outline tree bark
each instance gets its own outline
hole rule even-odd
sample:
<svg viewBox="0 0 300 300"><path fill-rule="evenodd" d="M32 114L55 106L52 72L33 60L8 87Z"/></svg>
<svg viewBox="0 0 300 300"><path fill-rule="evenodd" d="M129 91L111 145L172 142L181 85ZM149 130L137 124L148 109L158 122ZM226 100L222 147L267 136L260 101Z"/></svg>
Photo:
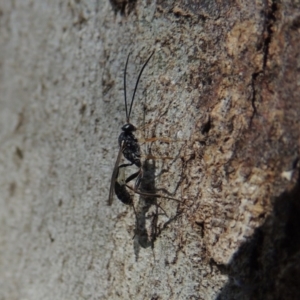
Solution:
<svg viewBox="0 0 300 300"><path fill-rule="evenodd" d="M0 1L0 190L0 299L280 299L300 299L300 185L299 175L300 113L300 3L296 1L164 1L100 0L96 1L28 0ZM118 150L118 136L126 120L124 104L123 73L127 55L131 52L127 73L127 98L131 99L139 70L154 49L155 54L147 65L138 88L130 120L137 128L143 156L145 178L141 187L145 190L180 200L144 196L131 191L137 213L137 222L133 209L115 199L112 206L107 205L111 175ZM135 167L126 168L127 177L136 171Z"/></svg>

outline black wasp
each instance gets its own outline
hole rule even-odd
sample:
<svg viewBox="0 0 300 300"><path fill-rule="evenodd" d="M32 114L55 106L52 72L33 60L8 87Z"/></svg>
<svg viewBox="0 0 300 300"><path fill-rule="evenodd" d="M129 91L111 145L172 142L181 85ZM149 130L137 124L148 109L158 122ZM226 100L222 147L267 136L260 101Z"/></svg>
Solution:
<svg viewBox="0 0 300 300"><path fill-rule="evenodd" d="M142 177L142 166L141 159L140 146L137 139L134 134L134 131L136 131L136 127L130 123L130 117L135 96L139 81L141 77L143 71L146 66L153 55L154 50L142 67L138 76L135 86L132 98L128 112L128 109L126 91L126 77L127 67L130 55L128 55L125 66L124 75L124 97L126 116L126 124L121 127L122 131L118 138L119 148L119 152L115 164L112 176L111 181L109 196L108 205L112 204L114 192L118 198L122 202L127 205L131 205L134 207L132 199L130 194L126 188L131 188L126 184L134 179L136 179L134 191L137 193L142 194L137 191ZM121 168L134 165L138 167L138 171L131 175L122 182L121 183L118 181L119 173L125 171ZM131 163L120 164L119 166L122 155Z"/></svg>

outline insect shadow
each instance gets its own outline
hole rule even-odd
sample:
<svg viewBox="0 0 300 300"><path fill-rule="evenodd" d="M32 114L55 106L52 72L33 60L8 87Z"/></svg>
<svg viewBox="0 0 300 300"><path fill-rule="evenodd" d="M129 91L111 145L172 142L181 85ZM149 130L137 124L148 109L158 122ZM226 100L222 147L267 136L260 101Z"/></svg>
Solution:
<svg viewBox="0 0 300 300"><path fill-rule="evenodd" d="M149 184L150 180L144 177L144 171L147 160L145 162L142 166L140 145L134 134L136 127L130 122L130 118L136 92L143 71L155 52L153 51L141 68L135 86L132 98L128 109L126 90L126 77L127 69L130 53L129 54L126 61L124 73L124 100L126 116L126 122L121 129L122 131L118 138L119 150L112 174L109 194L108 205L112 204L115 194L120 201L126 205L130 205L133 207L136 219L137 228L142 227L138 225L139 221L137 212L134 205L132 197L128 190L128 189L141 196L147 199L148 198L147 202L145 206L145 212L150 203L154 204L153 200L149 200L157 197L170 199L175 201L182 202L179 200L171 197L149 192L150 191L155 191L154 185ZM138 170L126 178L125 173L125 167L136 166ZM120 164L120 163L123 156L129 163ZM134 180L136 180L133 189L128 183ZM142 240L140 244L144 244ZM156 139L151 139L152 141ZM161 207L157 204L158 207ZM154 174L154 170L152 175Z"/></svg>
<svg viewBox="0 0 300 300"><path fill-rule="evenodd" d="M135 8L137 0L110 0L111 5L116 15L119 11L121 15L123 15L127 13L129 14Z"/></svg>
<svg viewBox="0 0 300 300"><path fill-rule="evenodd" d="M165 189L156 187L156 178L162 176L163 170L157 174L156 160L171 160L174 162L177 158L167 157L157 157L152 155L151 142L146 151L147 153L146 158L142 163L143 175L140 181L139 191L141 192L136 209L136 223L134 240L135 238L135 249L136 257L138 257L139 247L146 248L150 247L154 249L154 243L161 233L166 229L168 225L177 219L182 213L182 206L183 202L173 197L180 184L179 181L173 193L171 193ZM159 202L159 198L164 198L178 202L178 205L176 209L176 214L170 218L165 210ZM165 215L168 219L168 221L159 224L158 220L160 215ZM157 193L162 191L166 196Z"/></svg>

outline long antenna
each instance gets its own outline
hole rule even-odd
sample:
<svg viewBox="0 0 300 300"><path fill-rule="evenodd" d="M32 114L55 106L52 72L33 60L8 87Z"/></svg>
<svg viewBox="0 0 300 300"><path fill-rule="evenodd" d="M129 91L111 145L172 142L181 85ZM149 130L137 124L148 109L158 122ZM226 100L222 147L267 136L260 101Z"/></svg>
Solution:
<svg viewBox="0 0 300 300"><path fill-rule="evenodd" d="M130 116L134 100L134 99L138 85L140 78L144 69L153 55L155 51L153 51L147 60L142 67L142 68L138 76L134 90L133 96L131 102L129 112L129 114L127 114L127 108L126 95L126 91L125 93L125 97L126 113L127 123L129 123ZM126 71L125 70L124 79L124 85L125 83ZM126 63L126 67L124 68L127 68L127 64L129 56L128 54L127 62Z"/></svg>
<svg viewBox="0 0 300 300"><path fill-rule="evenodd" d="M129 53L126 61L124 72L124 96L125 104L126 116L126 120L128 124L129 122L129 118L127 106L126 88L126 77L127 67L129 59L131 53Z"/></svg>

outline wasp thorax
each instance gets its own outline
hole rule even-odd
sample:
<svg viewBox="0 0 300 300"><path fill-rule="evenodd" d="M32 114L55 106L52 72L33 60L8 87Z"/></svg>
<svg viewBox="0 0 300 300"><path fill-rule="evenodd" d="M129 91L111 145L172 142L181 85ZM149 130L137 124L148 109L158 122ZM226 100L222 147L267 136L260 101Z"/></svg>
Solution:
<svg viewBox="0 0 300 300"><path fill-rule="evenodd" d="M136 127L130 123L126 123L128 124L123 125L122 129L121 127L122 131L127 132L128 132L128 133L136 130Z"/></svg>

